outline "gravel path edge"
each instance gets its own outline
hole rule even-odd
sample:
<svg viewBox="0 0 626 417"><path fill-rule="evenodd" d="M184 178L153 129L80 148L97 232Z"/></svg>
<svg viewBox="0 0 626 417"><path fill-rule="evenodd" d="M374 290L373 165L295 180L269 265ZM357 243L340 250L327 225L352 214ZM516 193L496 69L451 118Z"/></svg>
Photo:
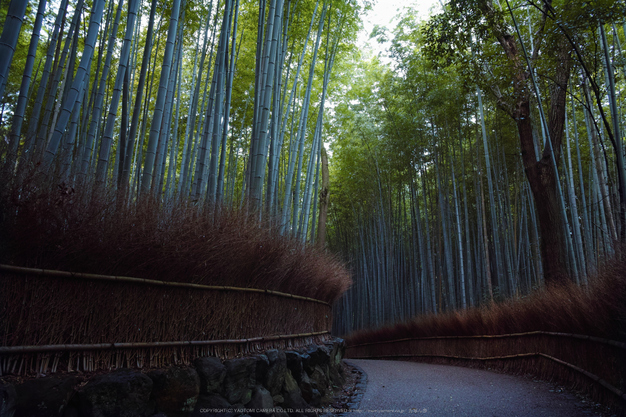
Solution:
<svg viewBox="0 0 626 417"><path fill-rule="evenodd" d="M346 409L350 411L345 412L337 414L340 417L346 417L352 412L359 409L360 404L363 397L366 391L368 379L367 378L367 373L359 366L348 360L343 360L347 365L357 370L359 374L359 376L356 382L355 387L354 393L350 400L346 405Z"/></svg>

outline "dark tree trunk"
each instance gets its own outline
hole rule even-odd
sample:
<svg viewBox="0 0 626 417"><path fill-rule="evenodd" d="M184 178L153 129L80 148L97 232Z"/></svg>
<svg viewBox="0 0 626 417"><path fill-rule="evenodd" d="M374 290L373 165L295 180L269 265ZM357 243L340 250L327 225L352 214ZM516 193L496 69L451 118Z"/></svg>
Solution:
<svg viewBox="0 0 626 417"><path fill-rule="evenodd" d="M320 207L318 222L317 245L321 247L325 247L326 235L326 226L329 201L329 180L328 157L324 146L322 143L321 150L322 174L322 184L319 197Z"/></svg>
<svg viewBox="0 0 626 417"><path fill-rule="evenodd" d="M544 281L549 285L567 282L567 276L565 267L567 263L567 253L564 243L563 216L556 186L556 178L552 163L549 158L543 158L530 167L526 167L526 172L535 202L541 237L541 255L543 262Z"/></svg>
<svg viewBox="0 0 626 417"><path fill-rule="evenodd" d="M487 0L481 6L483 12L490 23L493 32L513 66L515 72L513 82L516 99L512 107L498 96L498 105L515 120L518 130L523 163L537 210L539 226L541 234L541 252L545 284L549 285L567 282L567 252L565 236L563 211L557 186L558 175L555 171L559 161L562 140L564 132L566 90L569 79L571 64L571 48L565 37L561 40L557 54L557 64L550 93L547 127L548 141L539 160L538 160L533 141L530 105L531 101L531 89L529 83L530 72L518 48L515 37L508 32L508 28L497 17L491 2Z"/></svg>
<svg viewBox="0 0 626 417"><path fill-rule="evenodd" d="M553 91L550 104L550 117L548 129L551 147L546 146L541 159L536 160L532 135L529 101L528 97L524 97L523 103L514 114L520 138L524 167L536 205L541 236L541 253L543 261L544 277L546 284L556 284L565 282L567 278L566 266L567 262L567 251L565 247L565 237L563 212L556 182L558 177L554 167L559 162L565 114L565 94L568 76L563 83L559 83L561 88L557 86ZM564 65L569 75L569 63ZM552 159L552 150L554 150L554 163ZM557 77L562 81L564 77Z"/></svg>

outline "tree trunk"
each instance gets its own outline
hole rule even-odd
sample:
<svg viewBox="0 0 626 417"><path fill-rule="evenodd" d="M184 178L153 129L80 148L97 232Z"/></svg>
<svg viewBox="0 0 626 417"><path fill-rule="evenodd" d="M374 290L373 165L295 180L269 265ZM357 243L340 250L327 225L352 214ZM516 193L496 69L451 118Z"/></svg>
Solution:
<svg viewBox="0 0 626 417"><path fill-rule="evenodd" d="M174 0L170 20L170 26L168 29L168 35L166 43L158 92L153 115L143 174L141 182L141 190L142 194L147 194L151 188L152 176L155 164L156 154L156 150L160 133L159 130L163 116L163 112L169 79L173 53L175 37L177 32L178 21L180 5L180 0Z"/></svg>
<svg viewBox="0 0 626 417"><path fill-rule="evenodd" d="M80 64L72 84L71 90L64 100L62 109L54 129L54 132L50 142L47 147L44 157L43 172L47 172L55 156L62 136L68 123L71 112L78 97L79 92L86 74L87 68L90 64L96 39L100 28L100 24L104 7L104 0L94 2L90 23Z"/></svg>
<svg viewBox="0 0 626 417"><path fill-rule="evenodd" d="M28 122L28 128L26 136L26 141L22 154L28 157L21 157L20 163L24 163L29 160L35 144L35 138L46 89L52 65L54 52L56 48L57 42L67 6L67 0L62 0L54 25L48 47L45 62L36 97L32 112Z"/></svg>
<svg viewBox="0 0 626 417"><path fill-rule="evenodd" d="M128 8L127 25L124 39L120 55L119 63L114 86L113 94L111 99L103 137L100 143L99 159L97 164L96 177L96 184L104 184L108 169L110 149L112 145L114 132L113 132L117 114L118 107L130 54L132 36L134 29L139 1L135 0L130 0ZM121 1L118 8L122 7Z"/></svg>
<svg viewBox="0 0 626 417"><path fill-rule="evenodd" d="M19 36L23 20L28 2L21 0L12 0L9 6L0 41L0 99L2 99L4 90L8 77L9 69Z"/></svg>
<svg viewBox="0 0 626 417"><path fill-rule="evenodd" d="M542 117L542 122L547 124L547 141L540 160L538 160L533 140L530 105L531 97L528 78L533 76L530 60L523 64L524 54L520 53L515 37L509 33L508 28L496 17L496 13L491 1L485 0L480 6L491 25L491 29L501 46L515 71L512 83L516 99L511 107L499 99L498 104L514 119L518 129L523 163L537 209L537 215L541 236L541 251L546 285L564 283L567 279L567 250L564 237L564 220L558 187L558 176L557 169L564 129L566 91L570 73L571 61L571 46L563 36L558 49L557 61L561 63L556 69L551 89L549 121ZM541 101L539 103L541 113Z"/></svg>
<svg viewBox="0 0 626 417"><path fill-rule="evenodd" d="M14 165L16 161L22 126L27 104L32 72L35 61L42 23L47 1L45 0L40 0L31 38L26 62L23 74L17 105L13 115L10 133L10 144L4 171L5 178L11 178L14 171Z"/></svg>
<svg viewBox="0 0 626 417"><path fill-rule="evenodd" d="M621 132L620 134L619 111L616 96L616 91L613 68L609 54L609 49L603 24L599 27L601 38L602 47L604 54L604 67L606 75L609 100L613 125L613 135L614 139L613 144L615 152L619 194L620 197L619 202L619 239L622 243L626 243L626 171Z"/></svg>
<svg viewBox="0 0 626 417"><path fill-rule="evenodd" d="M329 201L329 181L328 158L324 145L322 143L321 150L322 174L322 184L319 198L320 204L320 208L318 220L317 245L321 247L325 247L326 235L326 226Z"/></svg>

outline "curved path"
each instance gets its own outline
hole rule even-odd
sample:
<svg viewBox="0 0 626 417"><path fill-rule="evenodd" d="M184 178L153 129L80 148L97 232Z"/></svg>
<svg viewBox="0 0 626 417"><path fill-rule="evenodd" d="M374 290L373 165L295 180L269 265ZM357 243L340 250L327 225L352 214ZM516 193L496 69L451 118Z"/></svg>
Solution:
<svg viewBox="0 0 626 417"><path fill-rule="evenodd" d="M367 386L356 414L397 417L401 414L408 414L430 416L470 416L483 417L518 416L537 417L541 416L570 417L600 415L591 410L587 403L583 403L574 396L554 389L550 384L487 371L460 367L410 362L375 360L363 360L349 359L347 363L360 367L367 375Z"/></svg>

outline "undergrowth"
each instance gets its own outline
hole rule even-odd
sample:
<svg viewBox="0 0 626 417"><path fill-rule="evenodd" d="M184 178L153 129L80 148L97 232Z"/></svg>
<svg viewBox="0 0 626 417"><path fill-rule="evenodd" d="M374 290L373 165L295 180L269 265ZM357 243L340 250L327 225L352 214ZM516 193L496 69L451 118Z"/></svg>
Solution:
<svg viewBox="0 0 626 417"><path fill-rule="evenodd" d="M384 327L359 331L347 336L347 341L350 345L415 337L485 335L492 335L541 331L561 332L586 335L621 341L626 341L626 262L616 262L611 265L605 265L600 273L590 279L590 285L582 287L572 284L544 288L520 299L510 299L476 308L451 312L437 315L433 314L420 316L408 321Z"/></svg>
<svg viewBox="0 0 626 417"><path fill-rule="evenodd" d="M210 209L205 206L174 199L168 204L145 198L130 204L120 204L113 192L94 193L91 186L74 188L33 177L3 188L0 197L0 262L19 266L195 283L210 285L224 285L276 290L332 302L342 295L351 283L349 274L339 259L324 251L280 234L271 222L261 222L256 215L226 208Z"/></svg>
<svg viewBox="0 0 626 417"><path fill-rule="evenodd" d="M626 365L623 346L626 341L626 262L617 261L610 265L605 265L600 273L592 279L589 286L580 287L573 284L545 288L520 299L510 299L477 308L437 315L424 315L405 322L380 328L360 331L347 336L348 357L376 358L387 357L417 360L421 361L501 370L508 373L525 374L559 383L584 394L608 408L611 414L623 415L626 410L623 394L625 386ZM459 336L501 335L522 334L517 336L498 338L481 337L475 338L457 338ZM561 335L533 333L537 331L553 332ZM604 342L600 339L607 339L623 343ZM590 338L571 335L596 336Z"/></svg>

